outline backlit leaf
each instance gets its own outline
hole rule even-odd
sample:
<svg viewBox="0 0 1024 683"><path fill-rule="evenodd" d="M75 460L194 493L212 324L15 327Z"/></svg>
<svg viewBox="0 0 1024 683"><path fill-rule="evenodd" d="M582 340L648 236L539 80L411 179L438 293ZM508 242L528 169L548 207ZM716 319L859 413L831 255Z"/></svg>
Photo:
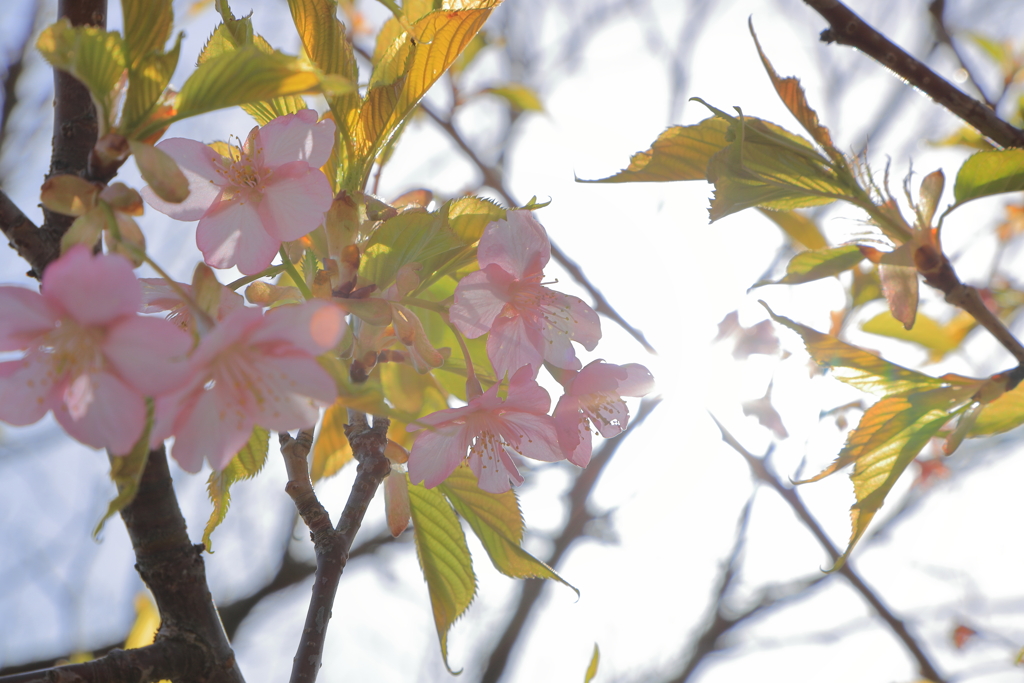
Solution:
<svg viewBox="0 0 1024 683"><path fill-rule="evenodd" d="M408 489L410 501L415 541L419 563L427 583L442 656L446 666L451 671L447 658L447 638L450 627L467 609L476 593L476 579L472 567L471 557L461 525L450 504L439 490L410 485Z"/></svg>
<svg viewBox="0 0 1024 683"><path fill-rule="evenodd" d="M752 17L748 21L748 26L763 65L770 78L775 89L780 98L801 125L811 136L829 155L834 160L839 160L843 157L834 147L828 129L820 124L817 114L808 104L805 93L798 79L794 77L783 78L779 76L765 54L753 29Z"/></svg>
<svg viewBox="0 0 1024 683"><path fill-rule="evenodd" d="M978 152L966 160L958 172L954 187L954 194L957 205L962 204L970 200L1002 193L1024 190L1024 149L1006 149L1004 150Z"/></svg>
<svg viewBox="0 0 1024 683"><path fill-rule="evenodd" d="M600 658L600 651L597 643L595 643L593 653L585 674L584 683L590 683L597 676Z"/></svg>
<svg viewBox="0 0 1024 683"><path fill-rule="evenodd" d="M762 300L772 319L798 333L802 338L810 355L822 367L830 370L836 378L862 390L882 396L901 396L946 386L955 380L931 377L886 361L857 347L776 314Z"/></svg>
<svg viewBox="0 0 1024 683"><path fill-rule="evenodd" d="M909 331L886 310L862 324L861 329L867 332L915 343L935 353L940 357L953 350L959 346L961 339L952 337L947 328L925 315L919 314L913 328Z"/></svg>
<svg viewBox="0 0 1024 683"><path fill-rule="evenodd" d="M269 100L281 96L298 94L316 89L320 83L316 74L298 59L276 52L268 54L253 45L245 45L234 51L224 53L203 62L183 85L177 99L176 107L178 111L176 118L180 119L218 109L248 103Z"/></svg>
<svg viewBox="0 0 1024 683"><path fill-rule="evenodd" d="M471 244L478 241L487 225L491 222L504 219L506 215L506 210L496 205L492 200L476 197L463 197L446 203L437 213L447 217L447 221L453 232L466 244Z"/></svg>
<svg viewBox="0 0 1024 683"><path fill-rule="evenodd" d="M548 566L525 551L521 546L524 525L515 492L511 490L500 494L487 493L478 487L476 476L463 463L439 487L455 509L468 523L483 545L496 569L508 576L515 578L538 578L553 579L570 587L579 595L579 591L566 582Z"/></svg>
<svg viewBox="0 0 1024 683"><path fill-rule="evenodd" d="M435 214L415 212L406 212L389 219L379 226L367 242L361 260L359 272L367 281L375 284L382 291L392 284L399 269L404 265L415 262L423 263L428 259L462 247L462 243L451 230L444 226L443 221Z"/></svg>
<svg viewBox="0 0 1024 683"><path fill-rule="evenodd" d="M129 70L129 84L121 119L120 129L123 134L129 137L146 122L152 112L158 107L178 63L181 42L183 34L179 34L174 46L169 52L158 51L146 55Z"/></svg>
<svg viewBox="0 0 1024 683"><path fill-rule="evenodd" d="M230 486L236 482L252 478L260 472L266 461L269 445L269 431L256 425L248 442L236 455L222 471L211 473L207 486L209 496L214 508L204 530L202 540L208 552L212 552L211 534L226 516L230 503Z"/></svg>
<svg viewBox="0 0 1024 683"><path fill-rule="evenodd" d="M797 211L773 211L762 209L758 209L760 213L775 223L790 237L806 249L815 250L822 250L827 248L828 244L815 222L805 215Z"/></svg>
<svg viewBox="0 0 1024 683"><path fill-rule="evenodd" d="M708 163L713 155L730 144L726 136L730 123L718 117L711 117L695 125L670 127L660 134L649 150L632 155L627 168L612 176L603 179L578 182L612 183L631 182L661 182L706 179Z"/></svg>
<svg viewBox="0 0 1024 683"><path fill-rule="evenodd" d="M534 111L541 112L545 110L540 99L534 90L523 84L519 83L510 83L502 86L487 88L483 92L498 96L507 101L514 109L522 111Z"/></svg>
<svg viewBox="0 0 1024 683"><path fill-rule="evenodd" d="M138 486L147 463L150 451L149 446L149 437L152 425L153 407L151 400L147 399L147 422L143 433L130 452L123 456L110 455L109 459L111 464L110 477L117 487L118 495L110 502L104 515L93 530L93 538L98 537L105 523L110 517L119 512L133 500L138 490Z"/></svg>
<svg viewBox="0 0 1024 683"><path fill-rule="evenodd" d="M349 462L353 460L353 452L344 431L344 426L348 421L348 407L339 400L325 410L313 449L313 456L311 468L311 478L314 483L320 480L333 476Z"/></svg>
<svg viewBox="0 0 1024 683"><path fill-rule="evenodd" d="M1020 383L1012 391L1007 391L997 398L983 406L977 416L975 423L968 432L967 436L971 437L1003 433L1012 429L1024 423L1024 383Z"/></svg>
<svg viewBox="0 0 1024 683"><path fill-rule="evenodd" d="M173 12L171 0L121 0L124 25L124 43L129 69L136 70L148 54L162 51L171 34L173 23Z"/></svg>
<svg viewBox="0 0 1024 683"><path fill-rule="evenodd" d="M799 284L837 275L854 267L865 258L857 245L847 245L829 249L802 252L793 257L787 266L787 275L776 282L767 282L758 284Z"/></svg>

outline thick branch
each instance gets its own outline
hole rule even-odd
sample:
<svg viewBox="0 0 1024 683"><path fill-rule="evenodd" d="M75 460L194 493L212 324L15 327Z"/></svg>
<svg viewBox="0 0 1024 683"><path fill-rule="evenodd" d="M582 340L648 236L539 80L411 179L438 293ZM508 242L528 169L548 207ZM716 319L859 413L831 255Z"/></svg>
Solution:
<svg viewBox="0 0 1024 683"><path fill-rule="evenodd" d="M746 460L755 479L770 486L782 497L835 563L840 558L841 554L803 503L795 489L783 485L777 477L768 469L764 458L756 457L744 448L716 419L712 417L721 432L723 440ZM941 675L901 619L895 616L874 592L852 568L851 562L847 560L836 571L844 576L881 618L901 642L918 665L919 673L922 677L934 683L944 683L946 679Z"/></svg>
<svg viewBox="0 0 1024 683"><path fill-rule="evenodd" d="M1024 133L997 116L993 110L959 90L925 65L907 53L865 22L839 0L803 0L828 21L831 26L821 33L821 40L829 43L833 42L857 48L891 70L898 76L925 93L937 103L974 127L984 135L1003 147L1024 147Z"/></svg>
<svg viewBox="0 0 1024 683"><path fill-rule="evenodd" d="M99 659L26 673L0 677L1 683L146 683L165 679L187 681L200 672L189 666L197 661L195 646L181 641L169 641L165 640L146 647L130 650L114 649Z"/></svg>
<svg viewBox="0 0 1024 683"><path fill-rule="evenodd" d="M585 536L587 524L597 517L587 503L600 475L631 432L639 427L660 402L660 398L642 400L640 408L631 422L630 430L614 439L605 442L586 468L580 472L567 496L569 502L568 521L559 536L555 539L553 552L543 561L553 568L557 568L561 560L574 543ZM487 666L480 683L495 683L502 677L514 648L530 615L547 584L544 580L528 579L524 581L515 612L491 653Z"/></svg>
<svg viewBox="0 0 1024 683"><path fill-rule="evenodd" d="M336 528L328 527L312 533L317 562L312 594L302 635L293 662L290 683L311 683L315 681L321 665L325 640L339 581L349 558L349 551L371 500L380 484L390 471L390 464L384 454L389 423L387 418L375 417L371 428L364 414L350 410L350 421L345 430L353 451L353 455L359 464L349 497Z"/></svg>
<svg viewBox="0 0 1024 683"><path fill-rule="evenodd" d="M10 199L4 192L0 189L0 227L7 238L10 246L17 251L19 255L27 261L36 277L40 277L46 265L59 255L59 241L55 243L46 239L43 233Z"/></svg>

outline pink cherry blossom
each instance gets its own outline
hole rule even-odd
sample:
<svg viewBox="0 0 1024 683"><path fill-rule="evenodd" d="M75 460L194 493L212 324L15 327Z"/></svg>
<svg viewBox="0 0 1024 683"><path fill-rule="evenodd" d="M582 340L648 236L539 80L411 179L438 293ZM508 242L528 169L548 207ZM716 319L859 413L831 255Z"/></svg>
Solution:
<svg viewBox="0 0 1024 683"><path fill-rule="evenodd" d="M142 313L167 312L166 318L186 331L196 331L196 321L192 310L175 289L164 278L140 278L142 289ZM222 287L216 316L220 321L236 309L244 307L245 301L241 295L227 287ZM192 296L192 285L176 283L178 288L187 295Z"/></svg>
<svg viewBox="0 0 1024 683"><path fill-rule="evenodd" d="M511 457L512 453L542 461L556 461L565 458L559 447L553 419L546 414L550 407L550 396L535 381L529 368L523 367L512 377L505 401L497 396L499 384L494 384L485 394L472 398L466 407L442 410L421 418L408 427L409 431L423 430L417 436L410 453L408 465L410 480L414 483L423 482L429 489L443 482L468 455L469 465L477 477L480 488L493 493L508 491L513 483L518 486L523 480Z"/></svg>
<svg viewBox="0 0 1024 683"><path fill-rule="evenodd" d="M156 396L183 383L184 358L192 344L189 336L166 320L137 316L141 301L141 288L127 259L117 255L93 255L88 246L75 246L46 269L42 281L42 294L15 287L0 287L0 351L26 351L22 359L0 363L0 419L16 426L37 422L50 410L69 435L87 445L109 449L114 455L126 455L142 435L146 419L145 396Z"/></svg>
<svg viewBox="0 0 1024 683"><path fill-rule="evenodd" d="M570 340L580 343L588 350L593 350L601 336L600 323L596 312L579 298L556 292L542 285L543 269L550 258L550 245L544 228L526 211L508 211L506 220L492 222L485 229L478 246L479 270L464 277L457 286L449 313L451 322L467 337L474 338L489 333L487 344L488 356L498 377L514 374L521 366L531 366L534 377L545 360L560 369L579 370L581 366Z"/></svg>
<svg viewBox="0 0 1024 683"><path fill-rule="evenodd" d="M332 120L317 121L317 113L311 109L276 118L261 128L254 128L241 148L233 147L231 157L225 158L208 146L193 140L174 138L164 140L156 146L174 158L189 181L189 196L183 203L173 203L162 200L148 187L142 189L142 196L152 207L176 219L184 221L199 220L196 236L197 244L209 266L220 268L236 266L244 274L256 274L269 266L283 242L301 238L319 226L334 199L330 183L319 168L327 162L334 143L335 126Z"/></svg>
<svg viewBox="0 0 1024 683"><path fill-rule="evenodd" d="M565 393L559 400L553 413L561 448L569 461L581 467L586 467L590 461L592 450L591 423L605 439L615 436L625 430L628 424L629 414L622 396L641 397L654 389L653 377L647 368L638 364L615 365L596 360L577 373L566 373L571 376L565 383Z"/></svg>
<svg viewBox="0 0 1024 683"><path fill-rule="evenodd" d="M336 383L314 358L336 345L345 330L344 313L337 307L324 301L311 301L303 304L278 307L264 314L261 310L243 307L232 311L205 336L189 360L188 385L157 400L152 442L154 446L173 434L176 438L170 453L187 472L199 472L205 457L215 470L222 470L247 441L256 424L276 432L309 427L317 421L320 407L332 403L337 395Z"/></svg>

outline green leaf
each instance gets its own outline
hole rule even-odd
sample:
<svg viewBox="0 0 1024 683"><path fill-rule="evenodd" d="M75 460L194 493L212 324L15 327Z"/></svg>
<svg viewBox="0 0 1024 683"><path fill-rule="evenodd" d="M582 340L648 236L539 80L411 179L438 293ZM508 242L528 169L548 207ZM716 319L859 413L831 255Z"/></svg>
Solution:
<svg viewBox="0 0 1024 683"><path fill-rule="evenodd" d="M118 494L109 504L106 512L93 530L93 537L97 539L106 521L115 514L119 512L132 501L137 493L140 480L147 464L150 451L149 442L153 416L153 402L147 398L146 403L147 414L145 427L142 434L129 453L123 456L110 455L111 470L110 475L118 490Z"/></svg>
<svg viewBox="0 0 1024 683"><path fill-rule="evenodd" d="M544 107L537 94L532 88L520 83L509 83L503 86L488 88L482 91L502 98L507 101L512 108L521 111L529 111L544 112Z"/></svg>
<svg viewBox="0 0 1024 683"><path fill-rule="evenodd" d="M69 73L85 85L97 105L100 119L106 127L112 127L116 116L115 102L121 90L117 86L127 66L122 40L120 34L89 26L72 27L67 18L63 18L44 30L37 41L36 47L51 65Z"/></svg>
<svg viewBox="0 0 1024 683"><path fill-rule="evenodd" d="M846 445L833 464L818 475L806 481L816 481L852 463L855 467L850 477L853 482L856 501L851 510L852 532L848 547L836 563L834 569L841 567L863 534L898 478L940 428L965 409L971 401L972 388L956 387L945 387L904 396L889 396L878 401L865 412L857 428L850 434Z"/></svg>
<svg viewBox="0 0 1024 683"><path fill-rule="evenodd" d="M171 0L121 0L124 28L124 43L129 69L134 70L140 67L145 57L154 52L161 52L171 34L173 23L173 10Z"/></svg>
<svg viewBox="0 0 1024 683"><path fill-rule="evenodd" d="M1024 149L1006 149L1004 150L978 152L967 159L958 172L954 187L954 195L957 205L979 198L1002 193L1024 190Z"/></svg>
<svg viewBox="0 0 1024 683"><path fill-rule="evenodd" d="M584 683L590 683L597 676L600 658L600 651L597 643L595 643L593 653L585 674Z"/></svg>
<svg viewBox="0 0 1024 683"><path fill-rule="evenodd" d="M764 282L758 284L799 284L837 275L854 267L865 258L857 245L847 245L828 249L802 252L793 257L787 266L787 274L777 282Z"/></svg>
<svg viewBox="0 0 1024 683"><path fill-rule="evenodd" d="M516 494L511 490L501 494L488 493L478 487L476 477L466 465L460 465L438 488L443 492L457 512L466 520L483 545L496 569L507 576L515 578L536 578L553 579L571 588L579 596L579 591L564 580L548 566L522 549L523 521Z"/></svg>
<svg viewBox="0 0 1024 683"><path fill-rule="evenodd" d="M322 479L328 478L334 475L353 459L353 453L350 444L344 431L344 427L348 420L348 408L344 402L338 401L325 410L313 449L313 458L311 468L311 478L314 483Z"/></svg>
<svg viewBox="0 0 1024 683"><path fill-rule="evenodd" d="M828 243L815 222L805 215L796 211L773 211L759 208L758 211L777 225L792 239L807 249L814 250L822 250L828 248Z"/></svg>
<svg viewBox="0 0 1024 683"><path fill-rule="evenodd" d="M1024 423L1024 383L1020 383L1012 391L1007 391L994 400L982 406L972 427L967 433L967 437L972 437L1002 433L1011 430Z"/></svg>
<svg viewBox="0 0 1024 683"><path fill-rule="evenodd" d="M245 45L234 51L224 53L208 59L202 63L183 85L176 102L177 114L175 118L180 119L222 108L261 101L314 90L320 85L316 74L298 59L276 52L267 54L254 45Z"/></svg>
<svg viewBox="0 0 1024 683"><path fill-rule="evenodd" d="M955 349L959 346L961 339L953 337L948 329L929 317L919 313L914 327L909 331L886 310L862 324L861 329L867 332L911 342L937 353L941 356Z"/></svg>
<svg viewBox="0 0 1024 683"><path fill-rule="evenodd" d="M184 34L179 34L174 46L169 52L158 51L150 53L141 58L136 65L129 69L129 86L121 119L120 130L126 137L132 137L134 132L145 123L151 112L158 106L178 63L181 41Z"/></svg>
<svg viewBox="0 0 1024 683"><path fill-rule="evenodd" d="M478 241L487 225L491 222L505 219L506 211L491 200L477 197L463 197L458 199L451 200L438 210L439 215L446 216L448 225L463 243L472 244Z"/></svg>
<svg viewBox="0 0 1024 683"><path fill-rule="evenodd" d="M252 478L259 473L266 461L269 445L269 431L257 425L251 435L248 442L236 455L222 471L211 473L207 486L209 496L214 508L204 530L202 540L208 552L212 552L211 534L224 519L230 505L230 488L235 482Z"/></svg>
<svg viewBox="0 0 1024 683"><path fill-rule="evenodd" d="M385 290L393 281L399 269L404 265L415 262L424 263L426 259L462 248L463 244L436 214L409 211L398 215L382 223L367 241L360 265L359 274L369 282L376 284L380 291Z"/></svg>
<svg viewBox="0 0 1024 683"><path fill-rule="evenodd" d="M129 140L129 147L143 178L148 184L155 194L166 201L178 203L184 201L189 195L188 181L172 157L157 147L137 140Z"/></svg>
<svg viewBox="0 0 1024 683"><path fill-rule="evenodd" d="M811 357L821 366L829 370L838 379L867 392L882 396L903 396L918 392L945 387L955 383L965 385L970 381L951 375L937 378L910 370L884 360L857 347L847 344L832 336L824 334L785 317L777 315L761 300L773 320L796 332L801 336Z"/></svg>
<svg viewBox="0 0 1024 683"><path fill-rule="evenodd" d="M727 135L730 124L722 118L711 117L695 125L670 127L660 134L649 150L633 155L627 168L612 176L596 180L576 180L580 182L609 183L634 182L662 182L706 179L708 163L713 155L730 144Z"/></svg>
<svg viewBox="0 0 1024 683"><path fill-rule="evenodd" d="M451 671L447 658L447 639L449 629L469 606L476 592L476 580L470 554L462 528L454 511L442 493L435 489L427 489L420 485L408 487L417 556L427 584L442 655L446 666Z"/></svg>

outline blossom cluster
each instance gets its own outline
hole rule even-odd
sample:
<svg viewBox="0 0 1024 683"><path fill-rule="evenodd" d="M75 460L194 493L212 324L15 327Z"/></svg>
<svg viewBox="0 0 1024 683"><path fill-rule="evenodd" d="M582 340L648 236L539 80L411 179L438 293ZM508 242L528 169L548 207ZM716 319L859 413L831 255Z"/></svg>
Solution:
<svg viewBox="0 0 1024 683"><path fill-rule="evenodd" d="M360 243L316 256L332 286L318 285L315 297L303 302L297 289L259 282L247 291L247 299L198 272L194 286L157 279L137 279L132 269L145 254L141 236L121 254L94 255L82 242L95 243L96 230L66 244L66 252L43 273L41 292L0 286L0 351L23 354L0 364L0 420L17 425L32 424L50 411L71 437L118 456L174 438L171 454L186 471L199 472L204 461L221 471L247 442L255 426L281 431L310 427L337 397L338 386L316 357L335 349L349 361L352 380L364 381L378 362L406 362L422 374L444 365L448 350L435 348L413 307L424 303L409 297L420 284L420 263L405 263L383 293L359 277ZM511 210L485 227L477 245L478 267L459 280L452 301L431 304L458 333L472 340L486 335L486 353L497 380L484 391L467 357L467 405L421 416L407 428L416 434L407 462L410 481L436 487L466 460L483 490L499 493L523 482L515 458L569 462L584 468L591 458L593 430L608 438L623 432L630 418L623 396L645 396L653 387L652 375L641 364L613 365L598 359L583 367L573 343L593 352L602 334L596 312L579 298L551 290L543 281L552 250L545 230L527 210ZM207 145L178 137L164 140L150 156L174 160L183 175L175 192L158 184L142 189L129 208L139 214L139 194L150 206L180 221L197 221L196 242L209 266L261 276L284 246L321 227L336 198L321 168L330 157L336 134L334 123L307 109L253 128L243 143ZM62 177L43 188L46 201L75 215L105 215L104 202L117 211L109 193L78 178ZM536 380L546 367L564 389L552 413L550 395ZM129 235L114 236L113 253Z"/></svg>

